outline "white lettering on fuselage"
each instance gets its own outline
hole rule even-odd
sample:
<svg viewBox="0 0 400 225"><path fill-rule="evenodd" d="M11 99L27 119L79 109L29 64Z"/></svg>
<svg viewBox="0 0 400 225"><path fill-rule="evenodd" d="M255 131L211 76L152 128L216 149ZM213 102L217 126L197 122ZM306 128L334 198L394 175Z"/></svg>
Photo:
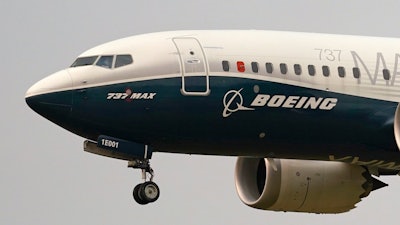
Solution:
<svg viewBox="0 0 400 225"><path fill-rule="evenodd" d="M251 104L251 106L263 106L267 105L269 107L295 108L298 109L302 108L305 109L311 109L330 110L335 107L338 100L335 98L324 98L308 97L294 96L274 95L272 96L264 94L258 94L255 98Z"/></svg>
<svg viewBox="0 0 400 225"><path fill-rule="evenodd" d="M228 117L233 113L239 111L246 111L254 110L258 107L278 108L299 109L326 110L325 111L331 110L337 105L338 99L336 98L311 97L301 96L295 96L277 95L259 94L255 97L250 105L252 107L247 107L243 106L243 98L241 94L242 89L238 90L231 90L226 93L223 99L224 109L223 114L222 112L223 117Z"/></svg>
<svg viewBox="0 0 400 225"><path fill-rule="evenodd" d="M156 94L157 93L141 92L134 92L130 89L126 89L126 91L124 92L112 92L108 93L107 99L112 100L125 100L129 102L133 100L153 100Z"/></svg>

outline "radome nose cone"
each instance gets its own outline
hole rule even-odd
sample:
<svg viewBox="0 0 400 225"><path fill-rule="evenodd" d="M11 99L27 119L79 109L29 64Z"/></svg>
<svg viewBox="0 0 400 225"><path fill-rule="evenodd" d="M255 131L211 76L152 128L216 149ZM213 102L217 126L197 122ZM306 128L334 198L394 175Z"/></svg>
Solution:
<svg viewBox="0 0 400 225"><path fill-rule="evenodd" d="M36 95L24 98L29 107L38 113L42 115L42 112L48 110L54 110L58 111L60 110L65 111L69 111L71 110L72 102L72 93L69 91L65 92L58 92L46 94Z"/></svg>
<svg viewBox="0 0 400 225"><path fill-rule="evenodd" d="M70 76L67 71L63 70L47 77L39 81L29 88L25 96L25 100L29 107L36 112L46 118L54 122L66 116L71 112L72 102L72 91L68 89L72 88L72 81Z"/></svg>
<svg viewBox="0 0 400 225"><path fill-rule="evenodd" d="M28 89L25 96L26 98L37 95L49 93L54 92L59 92L61 91L70 89L72 86L72 79L69 73L65 70L61 70L61 71L55 73L51 75L44 78L33 85Z"/></svg>

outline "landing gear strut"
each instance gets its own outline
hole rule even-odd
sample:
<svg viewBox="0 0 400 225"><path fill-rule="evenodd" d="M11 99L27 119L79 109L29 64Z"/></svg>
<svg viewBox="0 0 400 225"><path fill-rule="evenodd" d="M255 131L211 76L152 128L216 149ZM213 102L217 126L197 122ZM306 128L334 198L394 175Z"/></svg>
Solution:
<svg viewBox="0 0 400 225"><path fill-rule="evenodd" d="M145 181L142 183L137 185L133 190L133 197L135 201L139 204L143 205L154 202L159 198L160 192L159 188L156 183L153 182L154 172L150 165L149 159L135 159L137 160L129 161L128 163L128 167L131 168L137 169L141 169L142 175L142 179ZM149 179L148 177L149 174Z"/></svg>

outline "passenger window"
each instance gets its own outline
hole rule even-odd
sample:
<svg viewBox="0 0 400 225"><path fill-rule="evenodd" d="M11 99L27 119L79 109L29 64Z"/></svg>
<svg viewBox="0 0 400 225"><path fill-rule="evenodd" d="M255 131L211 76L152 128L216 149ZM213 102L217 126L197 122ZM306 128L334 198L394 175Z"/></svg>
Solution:
<svg viewBox="0 0 400 225"><path fill-rule="evenodd" d="M301 72L301 66L299 64L295 64L294 66L294 70L296 75L301 75L302 70Z"/></svg>
<svg viewBox="0 0 400 225"><path fill-rule="evenodd" d="M83 57L77 58L74 62L70 67L78 67L82 66L93 65L96 60L99 57L97 56L90 56L88 57Z"/></svg>
<svg viewBox="0 0 400 225"><path fill-rule="evenodd" d="M328 66L324 66L322 68L323 74L326 78L327 77L330 75L329 67Z"/></svg>
<svg viewBox="0 0 400 225"><path fill-rule="evenodd" d="M281 63L280 66L280 70L282 74L286 74L287 72L287 65L285 63Z"/></svg>
<svg viewBox="0 0 400 225"><path fill-rule="evenodd" d="M266 69L267 73L271 73L270 74L273 72L273 67L272 63L266 63Z"/></svg>
<svg viewBox="0 0 400 225"><path fill-rule="evenodd" d="M106 68L112 68L113 58L113 56L101 56L97 63L95 64L98 66L100 66Z"/></svg>
<svg viewBox="0 0 400 225"><path fill-rule="evenodd" d="M222 65L223 71L224 71L228 72L229 70L229 62L225 60L223 62L222 60Z"/></svg>
<svg viewBox="0 0 400 225"><path fill-rule="evenodd" d="M116 57L115 68L121 67L132 63L133 61L131 55L117 55Z"/></svg>
<svg viewBox="0 0 400 225"><path fill-rule="evenodd" d="M389 80L390 78L390 71L387 69L383 69L383 76L385 80Z"/></svg>
<svg viewBox="0 0 400 225"><path fill-rule="evenodd" d="M258 67L258 63L256 62L252 62L252 64L251 62L252 70L254 73L258 73L258 69L259 71Z"/></svg>
<svg viewBox="0 0 400 225"><path fill-rule="evenodd" d="M345 77L345 68L340 66L339 68L338 66L338 73L339 77L343 77L341 78Z"/></svg>
<svg viewBox="0 0 400 225"><path fill-rule="evenodd" d="M308 65L308 71L310 76L314 76L315 74L315 69L314 65Z"/></svg>
<svg viewBox="0 0 400 225"><path fill-rule="evenodd" d="M356 79L360 78L360 69L356 67L354 67L353 70L353 75L355 79L356 77Z"/></svg>

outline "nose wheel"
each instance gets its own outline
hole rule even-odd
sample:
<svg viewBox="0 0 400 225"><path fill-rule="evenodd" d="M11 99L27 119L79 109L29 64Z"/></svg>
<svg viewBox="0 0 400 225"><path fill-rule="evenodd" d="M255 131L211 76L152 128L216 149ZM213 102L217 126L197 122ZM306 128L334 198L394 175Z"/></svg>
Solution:
<svg viewBox="0 0 400 225"><path fill-rule="evenodd" d="M154 182L148 181L147 182L139 184L133 189L133 197L135 201L139 204L143 205L154 202L158 199L160 194L159 187Z"/></svg>
<svg viewBox="0 0 400 225"><path fill-rule="evenodd" d="M136 169L141 169L142 174L142 178L144 182L135 186L133 190L133 197L136 202L141 205L143 205L154 202L159 198L160 192L159 188L156 183L153 182L154 172L152 168L150 167L150 163L148 159L141 160L137 159L138 160L130 161L128 163L128 167Z"/></svg>

